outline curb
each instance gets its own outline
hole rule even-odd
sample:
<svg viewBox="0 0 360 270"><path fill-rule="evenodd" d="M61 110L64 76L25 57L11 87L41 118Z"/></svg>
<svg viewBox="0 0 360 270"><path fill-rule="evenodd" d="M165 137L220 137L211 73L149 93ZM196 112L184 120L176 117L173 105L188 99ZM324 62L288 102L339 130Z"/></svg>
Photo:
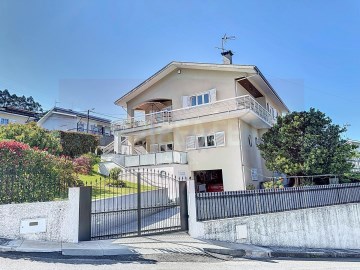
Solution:
<svg viewBox="0 0 360 270"><path fill-rule="evenodd" d="M285 252L279 251L272 251L271 253L271 257L276 258L360 258L360 253L355 252L351 252L331 251L326 252L314 251L299 251L289 252L283 251Z"/></svg>

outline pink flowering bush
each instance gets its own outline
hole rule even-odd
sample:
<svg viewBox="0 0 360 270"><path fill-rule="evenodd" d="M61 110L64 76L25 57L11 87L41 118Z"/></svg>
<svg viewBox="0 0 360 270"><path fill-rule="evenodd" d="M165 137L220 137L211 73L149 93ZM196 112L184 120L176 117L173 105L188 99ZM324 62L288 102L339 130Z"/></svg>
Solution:
<svg viewBox="0 0 360 270"><path fill-rule="evenodd" d="M87 175L91 173L92 169L92 164L91 159L85 156L81 156L79 157L74 159L73 162L74 168L76 173L83 174Z"/></svg>
<svg viewBox="0 0 360 270"><path fill-rule="evenodd" d="M0 203L15 203L39 201L47 201L62 197L66 192L68 186L77 186L82 184L75 174L72 161L64 157L57 157L50 154L46 151L34 149L23 143L9 140L10 141L0 141Z"/></svg>

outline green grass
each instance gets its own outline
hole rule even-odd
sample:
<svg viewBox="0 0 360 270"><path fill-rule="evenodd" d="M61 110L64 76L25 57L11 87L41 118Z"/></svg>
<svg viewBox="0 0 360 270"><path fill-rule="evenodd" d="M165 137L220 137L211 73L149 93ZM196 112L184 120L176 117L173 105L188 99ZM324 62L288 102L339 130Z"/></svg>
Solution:
<svg viewBox="0 0 360 270"><path fill-rule="evenodd" d="M126 187L116 188L118 187L111 187L107 185L108 176L101 175L98 171L99 166L97 164L93 166L92 171L90 175L85 175L79 174L79 178L88 186L92 186L92 195L93 199L98 199L111 197L119 195L123 195L137 193L138 189L138 185L125 179L122 180L126 183ZM141 185L141 191L150 191L158 188L152 186L146 185Z"/></svg>

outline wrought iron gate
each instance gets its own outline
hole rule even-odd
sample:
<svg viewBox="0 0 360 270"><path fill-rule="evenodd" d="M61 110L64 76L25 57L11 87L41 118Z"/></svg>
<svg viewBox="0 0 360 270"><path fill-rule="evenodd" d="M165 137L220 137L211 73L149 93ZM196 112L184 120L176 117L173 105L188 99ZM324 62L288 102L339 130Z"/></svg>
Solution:
<svg viewBox="0 0 360 270"><path fill-rule="evenodd" d="M93 198L91 216L91 239L103 239L162 233L172 231L187 230L187 213L186 182L177 179L164 171L161 172L152 170L127 170L120 173L117 180L109 178L102 179L92 184L92 194Z"/></svg>

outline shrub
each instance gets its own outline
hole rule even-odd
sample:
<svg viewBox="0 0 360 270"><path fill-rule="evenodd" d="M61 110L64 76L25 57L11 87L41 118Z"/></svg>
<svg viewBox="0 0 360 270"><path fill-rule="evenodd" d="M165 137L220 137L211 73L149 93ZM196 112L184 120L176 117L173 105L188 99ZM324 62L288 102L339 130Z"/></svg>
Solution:
<svg viewBox="0 0 360 270"><path fill-rule="evenodd" d="M63 157L57 157L47 152L30 148L28 145L14 141L0 141L0 203L17 203L39 201L48 201L63 196L66 192L68 186L77 186L83 184L77 178L74 172L72 162Z"/></svg>
<svg viewBox="0 0 360 270"><path fill-rule="evenodd" d="M91 152L95 152L95 150L99 144L99 140L98 136L93 135L84 133L75 132L53 131L54 136L60 138L61 145L63 150L62 154L73 158L77 156Z"/></svg>
<svg viewBox="0 0 360 270"><path fill-rule="evenodd" d="M284 188L283 179L281 178L276 179L278 180L264 182L263 185L264 188L267 189L275 189L279 188L280 189Z"/></svg>
<svg viewBox="0 0 360 270"><path fill-rule="evenodd" d="M87 175L91 173L92 169L91 159L85 156L80 156L82 157L75 158L73 161L74 168L76 173Z"/></svg>
<svg viewBox="0 0 360 270"><path fill-rule="evenodd" d="M254 184L250 184L246 186L246 190L255 190L256 188Z"/></svg>
<svg viewBox="0 0 360 270"><path fill-rule="evenodd" d="M97 164L101 161L101 158L94 153L86 153L88 154L84 154L80 157L85 157L89 159L92 167Z"/></svg>
<svg viewBox="0 0 360 270"><path fill-rule="evenodd" d="M124 180L112 179L108 179L106 184L108 185L106 186L113 187L126 187L126 182Z"/></svg>
<svg viewBox="0 0 360 270"><path fill-rule="evenodd" d="M119 176L119 175L122 171L121 168L117 167L113 168L112 168L109 173L109 177L114 180L118 180Z"/></svg>
<svg viewBox="0 0 360 270"><path fill-rule="evenodd" d="M26 124L12 124L0 126L0 140L13 140L27 144L32 148L36 148L47 151L52 154L60 154L62 150L60 142L60 139L55 136L50 132L38 126L33 122Z"/></svg>

